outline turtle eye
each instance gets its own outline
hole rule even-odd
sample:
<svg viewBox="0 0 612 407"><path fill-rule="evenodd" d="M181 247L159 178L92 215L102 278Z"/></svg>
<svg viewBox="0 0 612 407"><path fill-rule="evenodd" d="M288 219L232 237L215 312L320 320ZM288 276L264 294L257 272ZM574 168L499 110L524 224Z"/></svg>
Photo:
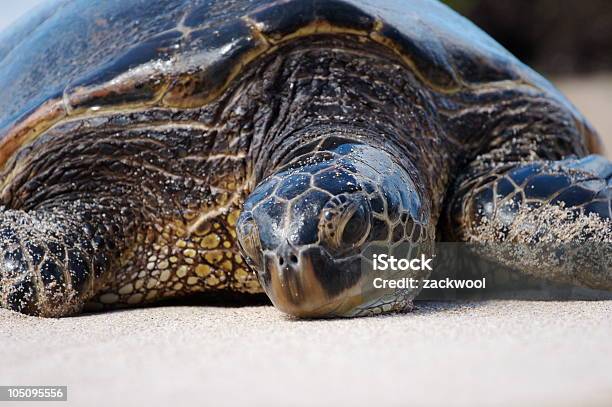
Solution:
<svg viewBox="0 0 612 407"><path fill-rule="evenodd" d="M249 266L255 269L261 269L262 265L262 254L258 226L250 212L241 215L237 226L238 244Z"/></svg>
<svg viewBox="0 0 612 407"><path fill-rule="evenodd" d="M320 224L320 232L322 240L326 243L329 249L338 252L351 249L362 244L368 235L370 230L370 214L368 205L366 200L342 195L331 200L323 210L323 215Z"/></svg>
<svg viewBox="0 0 612 407"><path fill-rule="evenodd" d="M355 205L353 209L352 214L348 214L345 216L346 220L341 230L341 239L344 244L352 246L360 242L368 231L369 227L369 221L366 217L364 209L361 205Z"/></svg>

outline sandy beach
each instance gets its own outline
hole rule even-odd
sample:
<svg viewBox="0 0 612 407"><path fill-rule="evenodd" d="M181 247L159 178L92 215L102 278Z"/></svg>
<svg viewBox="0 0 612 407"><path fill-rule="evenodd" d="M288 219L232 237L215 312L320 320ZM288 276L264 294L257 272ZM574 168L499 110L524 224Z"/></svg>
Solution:
<svg viewBox="0 0 612 407"><path fill-rule="evenodd" d="M454 405L508 406L519 405L558 406L609 406L612 399L610 368L612 361L612 302L527 302L497 301L477 303L420 303L418 311L404 315L348 320L301 321L289 318L267 306L237 308L180 306L132 310L55 320L30 318L0 310L1 369L0 384L47 384L68 385L68 405L81 406L178 406L191 405L228 406L308 406L445 405L451 399Z"/></svg>
<svg viewBox="0 0 612 407"><path fill-rule="evenodd" d="M60 319L40 319L0 310L0 385L68 385L68 402L59 405L84 406L180 406L184 405L313 406L443 405L496 406L528 405L549 406L612 406L612 301L491 301L474 303L420 303L417 311L408 314L361 319L304 321L288 318L270 306L227 307L188 305L128 310ZM561 80L556 83L607 138L609 158L612 154L612 76L599 76L588 79Z"/></svg>

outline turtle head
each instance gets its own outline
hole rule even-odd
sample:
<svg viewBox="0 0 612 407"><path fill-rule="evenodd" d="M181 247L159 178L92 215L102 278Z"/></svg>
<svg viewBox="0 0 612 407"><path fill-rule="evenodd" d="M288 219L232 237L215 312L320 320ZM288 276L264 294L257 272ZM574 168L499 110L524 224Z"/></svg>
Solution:
<svg viewBox="0 0 612 407"><path fill-rule="evenodd" d="M243 254L250 266L255 270L264 289L276 307L289 314L302 317L347 316L357 315L378 303L378 294L373 287L366 288L364 282L369 276L364 276L362 264L367 246L373 242L397 242L410 238L415 224L413 219L421 216L420 198L406 173L390 160L387 154L363 145L345 144L331 151L319 151L300 157L260 183L246 201L237 225L238 240Z"/></svg>

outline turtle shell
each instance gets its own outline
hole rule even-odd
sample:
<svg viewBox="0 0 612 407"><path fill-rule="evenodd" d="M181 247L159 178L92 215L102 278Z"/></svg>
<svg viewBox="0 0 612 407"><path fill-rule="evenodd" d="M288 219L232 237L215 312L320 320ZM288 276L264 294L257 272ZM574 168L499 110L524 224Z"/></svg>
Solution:
<svg viewBox="0 0 612 407"><path fill-rule="evenodd" d="M520 62L496 42L466 19L434 0L196 0L109 0L92 4L87 0L60 0L44 6L0 35L0 166L21 146L64 118L101 110L152 106L183 107L200 106L215 98L248 62L284 42L300 36L336 33L349 33L368 37L394 50L424 83L442 92L451 92L488 82L511 81L536 87L582 120L570 103L543 78Z"/></svg>

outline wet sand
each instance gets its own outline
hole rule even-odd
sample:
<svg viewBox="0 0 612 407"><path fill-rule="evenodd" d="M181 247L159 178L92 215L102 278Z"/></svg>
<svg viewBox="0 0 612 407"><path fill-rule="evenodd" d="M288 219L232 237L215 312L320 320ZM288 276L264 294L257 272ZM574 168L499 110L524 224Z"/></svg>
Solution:
<svg viewBox="0 0 612 407"><path fill-rule="evenodd" d="M161 406L184 405L313 406L441 405L492 406L532 405L549 406L608 406L612 404L612 301L579 302L492 301L476 303L420 303L418 311L404 315L348 320L301 321L288 318L269 306L230 308L192 305L138 309L55 320L27 317L0 309L0 385L68 385L69 406ZM607 139L609 157L612 150L612 76L561 81L561 87Z"/></svg>

